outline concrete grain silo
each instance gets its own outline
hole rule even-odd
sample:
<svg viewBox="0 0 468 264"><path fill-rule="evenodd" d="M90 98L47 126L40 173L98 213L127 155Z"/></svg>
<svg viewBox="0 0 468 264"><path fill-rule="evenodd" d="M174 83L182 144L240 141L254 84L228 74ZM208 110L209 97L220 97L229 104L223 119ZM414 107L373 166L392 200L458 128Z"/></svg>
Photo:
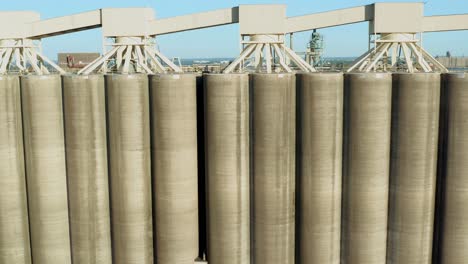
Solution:
<svg viewBox="0 0 468 264"><path fill-rule="evenodd" d="M75 75L65 75L63 79L63 90L67 169L71 239L72 259L74 264L112 264L110 225L109 190L108 179L106 122L104 77L100 75L79 76Z"/></svg>
<svg viewBox="0 0 468 264"><path fill-rule="evenodd" d="M29 75L21 77L22 104L25 154L30 225L32 258L35 264L67 264L71 263L67 190L67 183L65 153L61 79L59 75Z"/></svg>
<svg viewBox="0 0 468 264"><path fill-rule="evenodd" d="M465 263L468 258L468 213L467 209L468 205L468 181L467 177L468 171L468 121L467 117L468 109L468 74L464 73L452 73L443 75L444 85L444 91L447 101L445 102L447 110L443 118L446 123L445 140L445 163L442 167L442 171L441 175L443 184L442 191L442 208L440 216L441 220L440 240L439 249L440 263L460 264Z"/></svg>
<svg viewBox="0 0 468 264"><path fill-rule="evenodd" d="M345 74L344 115L343 176L342 227L341 264L381 264L386 262L387 220L389 177L391 114L392 74L380 73Z"/></svg>
<svg viewBox="0 0 468 264"><path fill-rule="evenodd" d="M206 138L206 171L208 230L208 261L212 264L250 264L250 161L249 78L248 74L204 74Z"/></svg>
<svg viewBox="0 0 468 264"><path fill-rule="evenodd" d="M25 169L23 145L23 135L19 76L0 76L0 263L12 263L31 264L30 239L29 232L28 209L26 188Z"/></svg>
<svg viewBox="0 0 468 264"><path fill-rule="evenodd" d="M252 93L253 143L252 149L253 153L253 225L253 244L254 263L259 264L275 263L290 264L295 263L295 153L296 97L295 76L291 74L264 74L251 74L250 82Z"/></svg>
<svg viewBox="0 0 468 264"><path fill-rule="evenodd" d="M310 73L297 75L298 93L298 154L299 169L297 186L299 194L297 209L298 218L299 256L299 263L333 263L338 264L340 260L340 237L342 178L343 98L343 73Z"/></svg>
<svg viewBox="0 0 468 264"><path fill-rule="evenodd" d="M148 79L147 75L141 74L126 74L105 75L106 87L108 131L109 174L110 182L111 216L113 263L120 264L153 264L153 242L151 176L150 139L150 128L149 123L150 119L149 104Z"/></svg>
<svg viewBox="0 0 468 264"><path fill-rule="evenodd" d="M156 258L157 263L192 264L199 254L198 213L197 129L196 92L196 74L158 74L150 76L152 157L153 195L154 199Z"/></svg>
<svg viewBox="0 0 468 264"><path fill-rule="evenodd" d="M413 263L427 264L431 263L433 234L436 181L438 132L439 122L440 74L434 73L403 74L393 74L392 109L392 136L388 227L387 263Z"/></svg>

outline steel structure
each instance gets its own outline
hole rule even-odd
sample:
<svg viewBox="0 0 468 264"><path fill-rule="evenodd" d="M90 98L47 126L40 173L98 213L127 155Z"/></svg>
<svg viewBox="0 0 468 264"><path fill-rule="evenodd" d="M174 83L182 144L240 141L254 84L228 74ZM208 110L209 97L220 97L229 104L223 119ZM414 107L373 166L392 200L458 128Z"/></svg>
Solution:
<svg viewBox="0 0 468 264"><path fill-rule="evenodd" d="M403 8L402 4L390 3L376 3L373 7L374 18L370 25L370 34L373 38L372 42L373 46L364 54L358 58L348 70L348 72L356 70L366 72L381 70L386 71L390 69L393 71L422 72L447 72L446 68L421 47L421 41L422 37L418 38L417 35L422 36L423 28L423 13L424 3L405 3ZM400 17L396 21L395 17Z"/></svg>
<svg viewBox="0 0 468 264"><path fill-rule="evenodd" d="M16 70L22 73L33 72L40 74L47 74L51 68L63 73L62 69L40 53L40 39L83 30L102 27L104 43L104 54L79 72L81 74L89 74L96 71L128 73L137 72L147 73L182 72L181 68L175 64L156 49L155 37L159 35L236 23L239 22L242 52L223 72L245 71L268 72L278 71L289 72L295 70L289 62L293 63L300 71L309 72L316 70L285 45L285 35L297 32L361 22L370 21L370 34L373 45L365 54L360 57L348 71L397 71L403 69L409 72L448 71L421 47L421 38L415 38L425 32L432 32L468 29L468 14L423 17L423 3L376 3L368 5L294 17L286 17L286 5L248 5L162 19L155 19L154 11L150 8L107 8L66 16L41 20L38 13L25 11L15 12L1 12L0 21L0 75Z"/></svg>
<svg viewBox="0 0 468 264"><path fill-rule="evenodd" d="M49 74L49 69L47 66L61 73L65 73L62 69L42 54L40 43L32 40L34 39L25 38L31 30L27 25L28 24L40 20L40 16L38 13L29 11L20 11L18 12L1 12L0 19L0 74L5 74L8 72L26 73L31 71L40 74Z"/></svg>
<svg viewBox="0 0 468 264"><path fill-rule="evenodd" d="M232 72L237 68L241 72L245 66L245 70L250 70L258 72L263 71L270 73L274 70L275 62L278 61L279 66L275 71L293 72L287 61L292 61L301 70L307 72L317 71L294 52L294 51L285 45L286 15L286 5L241 5L239 8L239 24L241 39L242 50L238 58L232 62L229 66L224 69L224 73L228 73ZM250 56L252 58L245 63Z"/></svg>
<svg viewBox="0 0 468 264"><path fill-rule="evenodd" d="M142 8L120 9L102 9L100 14L102 23L103 33L104 51L102 56L94 61L78 72L78 74L88 74L97 70L101 72L112 72L129 73L133 72L153 74L156 73L166 73L167 71L182 72L181 68L175 64L157 50L153 35L149 35L148 31L150 22L155 19L153 10L149 8ZM124 21L122 17L126 18Z"/></svg>

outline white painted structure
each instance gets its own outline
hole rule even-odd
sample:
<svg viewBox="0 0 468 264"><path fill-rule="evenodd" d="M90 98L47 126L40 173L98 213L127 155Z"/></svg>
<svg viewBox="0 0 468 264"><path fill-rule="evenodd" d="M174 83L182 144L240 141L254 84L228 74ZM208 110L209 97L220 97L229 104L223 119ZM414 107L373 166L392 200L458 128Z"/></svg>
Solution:
<svg viewBox="0 0 468 264"><path fill-rule="evenodd" d="M412 73L417 72L449 72L446 68L422 48L421 41L425 21L423 15L424 7L424 3L375 3L373 6L373 19L369 25L369 31L372 47L364 54L356 60L347 72L356 71L362 72L381 71L404 71Z"/></svg>
<svg viewBox="0 0 468 264"><path fill-rule="evenodd" d="M223 70L224 73L232 73L236 68L240 71L249 70L257 72L264 71L270 73L274 71L275 57L279 63L279 67L275 71L293 72L288 62L291 61L300 69L305 72L315 72L316 70L302 58L298 56L295 52L285 45L286 24L286 5L239 5L239 27L241 39L242 51L239 57ZM246 62L249 57L252 58Z"/></svg>
<svg viewBox="0 0 468 264"><path fill-rule="evenodd" d="M29 67L37 74L46 74L50 72L46 66L47 64L61 73L65 73L61 68L44 56L42 54L40 44L27 37L32 33L32 28L28 25L35 21L39 21L40 17L39 13L28 11L8 12L0 12L0 74L6 74L14 66L20 74L30 72Z"/></svg>
<svg viewBox="0 0 468 264"><path fill-rule="evenodd" d="M40 39L84 30L101 27L103 32L104 54L79 72L81 74L89 74L96 71L128 73L132 72L161 73L169 71L182 72L180 68L156 49L155 36L190 30L239 23L241 52L239 57L226 68L224 72L244 71L269 72L278 71L289 72L296 70L311 72L316 70L285 45L285 35L297 32L368 21L370 40L372 47L356 61L349 71L402 71L415 72L448 71L422 48L419 36L424 32L432 32L468 29L468 14L423 17L423 3L377 3L369 5L287 18L285 5L248 5L162 19L155 19L154 11L149 8L107 8L66 16L41 20L38 13L26 11L12 12L0 12L0 75L9 72L14 68L22 73L33 72L37 74L48 74L47 64L60 73L64 71L40 53Z"/></svg>
<svg viewBox="0 0 468 264"><path fill-rule="evenodd" d="M155 15L153 9L149 8L112 8L108 9L101 9L101 16L104 47L104 55L94 61L78 72L78 74L89 74L97 70L101 72L118 72L122 73L141 72L150 74L157 73L164 73L168 70L176 72L182 72L181 68L159 52L156 47L154 36L150 31L150 23L155 20ZM167 66L163 65L164 62Z"/></svg>

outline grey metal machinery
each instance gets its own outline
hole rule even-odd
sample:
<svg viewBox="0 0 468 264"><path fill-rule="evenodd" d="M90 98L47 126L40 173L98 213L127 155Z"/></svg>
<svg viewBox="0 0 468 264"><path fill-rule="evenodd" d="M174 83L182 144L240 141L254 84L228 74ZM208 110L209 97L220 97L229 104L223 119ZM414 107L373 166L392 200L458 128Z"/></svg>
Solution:
<svg viewBox="0 0 468 264"><path fill-rule="evenodd" d="M67 169L70 219L72 259L74 264L112 264L110 225L109 190L108 182L105 96L104 77L100 75L79 76L75 75L65 75L63 79L63 90Z"/></svg>
<svg viewBox="0 0 468 264"><path fill-rule="evenodd" d="M30 75L21 77L22 103L26 168L29 209L32 257L35 264L71 264L71 258L69 232L69 222L65 152L61 80L60 75Z"/></svg>
<svg viewBox="0 0 468 264"><path fill-rule="evenodd" d="M439 118L440 88L440 74L434 73L402 74L393 74L392 133L389 206L388 227L387 263L431 263L435 201Z"/></svg>
<svg viewBox="0 0 468 264"><path fill-rule="evenodd" d="M392 74L382 73L345 74L344 114L343 173L343 186L341 263L348 264L378 264L385 263L386 257L388 195L389 181L391 113Z"/></svg>
<svg viewBox="0 0 468 264"><path fill-rule="evenodd" d="M0 263L14 263L31 264L30 242L25 173L24 164L23 137L19 76L0 76Z"/></svg>
<svg viewBox="0 0 468 264"><path fill-rule="evenodd" d="M297 74L298 92L298 155L299 169L297 182L299 195L297 207L298 220L299 262L304 264L313 263L331 263L338 264L340 260L341 195L342 189L342 153L343 119L343 73L310 73L308 74Z"/></svg>
<svg viewBox="0 0 468 264"><path fill-rule="evenodd" d="M117 264L153 264L153 237L152 214L151 171L150 148L150 128L149 124L150 118L149 105L148 76L143 74L123 75L105 75L106 84L109 156L109 167L111 211L113 262Z"/></svg>
<svg viewBox="0 0 468 264"><path fill-rule="evenodd" d="M464 73L452 73L443 75L444 83L444 91L447 101L445 102L447 110L443 118L446 119L445 144L445 162L441 175L444 187L442 191L442 203L440 239L439 249L440 263L445 263L458 264L465 263L468 258L468 254L467 250L468 244L468 212L466 209L468 205L468 181L466 176L468 169L467 156L468 158L468 124L466 116L468 109L468 74Z"/></svg>
<svg viewBox="0 0 468 264"><path fill-rule="evenodd" d="M204 74L206 138L206 171L208 231L208 261L212 264L250 264L250 148L249 78L247 74Z"/></svg>
<svg viewBox="0 0 468 264"><path fill-rule="evenodd" d="M158 74L150 76L151 112L152 162L153 168L152 173L154 184L153 190L155 218L156 259L158 263L193 264L199 253L198 210L197 137L196 84L196 74Z"/></svg>
<svg viewBox="0 0 468 264"><path fill-rule="evenodd" d="M305 56L305 61L315 67L320 66L322 66L323 63L322 56L324 48L324 40L323 35L319 33L314 29L310 37L310 39L307 45Z"/></svg>
<svg viewBox="0 0 468 264"><path fill-rule="evenodd" d="M251 82L253 109L253 144L252 148L253 154L253 219L254 263L258 264L275 263L292 264L295 260L295 139L296 98L295 76L291 74L258 74L251 74Z"/></svg>

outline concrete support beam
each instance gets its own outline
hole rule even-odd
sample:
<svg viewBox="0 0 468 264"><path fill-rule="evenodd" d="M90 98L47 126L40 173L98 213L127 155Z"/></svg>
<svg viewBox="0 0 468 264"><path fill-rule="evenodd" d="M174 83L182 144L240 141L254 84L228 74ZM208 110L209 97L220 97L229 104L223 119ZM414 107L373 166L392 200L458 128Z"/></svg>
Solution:
<svg viewBox="0 0 468 264"><path fill-rule="evenodd" d="M461 30L468 30L468 14L462 14L458 15L454 15L434 16L423 17L423 31L426 32L450 31Z"/></svg>
<svg viewBox="0 0 468 264"><path fill-rule="evenodd" d="M54 36L88 29L100 27L101 25L101 9L67 16L65 16L37 21L30 24L31 28L31 32L28 38L41 38Z"/></svg>
<svg viewBox="0 0 468 264"><path fill-rule="evenodd" d="M40 21L40 14L36 12L32 11L0 11L0 39L18 39L26 37L29 33L30 28L27 25L35 21Z"/></svg>
<svg viewBox="0 0 468 264"><path fill-rule="evenodd" d="M239 7L232 7L234 8L229 8L217 10L194 14L174 17L162 19L155 20L150 22L150 35L160 35L190 30L217 26L229 24L238 23L239 21L238 15L239 11Z"/></svg>
<svg viewBox="0 0 468 264"><path fill-rule="evenodd" d="M316 29L336 26L355 23L373 20L373 5L365 5L367 6L362 6L337 10L301 16L291 17L287 18L286 23L286 27L287 33L306 31Z"/></svg>

